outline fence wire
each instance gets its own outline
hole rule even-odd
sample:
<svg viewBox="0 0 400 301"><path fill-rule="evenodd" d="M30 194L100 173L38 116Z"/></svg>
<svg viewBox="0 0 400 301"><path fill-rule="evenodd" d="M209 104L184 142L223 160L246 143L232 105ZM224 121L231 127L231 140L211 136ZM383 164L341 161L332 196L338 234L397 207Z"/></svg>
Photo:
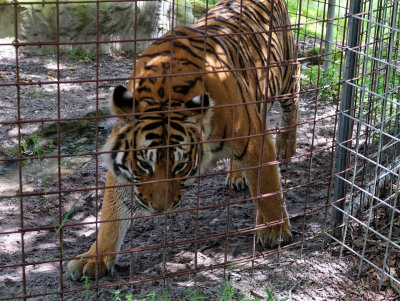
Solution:
<svg viewBox="0 0 400 301"><path fill-rule="evenodd" d="M220 283L232 282L243 295L246 290L241 281L247 281L253 298L266 297L262 286L275 285L282 275L273 270L282 267L293 300L319 299L305 290L294 295L307 271L291 275L290 266L311 253L339 247L341 257L351 254L358 258L357 269L359 278L377 272L377 291L389 287L400 293L399 218L400 139L399 128L400 60L399 56L400 24L399 1L370 0L359 3L358 11L352 13L350 1L287 1L291 28L272 28L268 33L292 30L298 52L297 57L276 63L281 68L299 64L301 69L301 90L296 94L263 99L263 105L299 96L299 111L296 153L289 158L257 163L256 170L275 165L279 167L282 189L278 191L251 196L248 190L240 191L225 185L226 178L232 180L234 171L247 171L233 165L234 152L230 152L210 170L191 174L192 183L184 187L182 205L167 212L132 212L127 216L100 220L105 189L129 187L130 193L126 198L133 209L136 185L129 183L106 184L106 170L102 157L119 151L103 149L117 117L125 118L126 114L113 114L109 109L110 96L117 85L126 85L132 77L136 81L157 79L136 77L135 69L138 58L149 45L174 28L193 24L213 6L215 2L182 0L176 1L6 1L0 2L0 151L0 300L79 300L88 298L95 300L163 298L163 293L172 291L173 299L184 298L187 294L186 287L206 294L206 299L219 299ZM72 281L66 265L90 248L99 233L100 226L108 221L129 224L128 233L121 243L121 249L106 255L120 255L113 274ZM283 219L267 224L256 224L256 204L260 197L272 196L282 193L293 231L293 241L270 249L262 248L257 242L256 231L283 224ZM273 137L289 129L280 125L282 111L277 104L273 104L262 133L246 136L250 139ZM243 136L197 143L237 143ZM242 105L233 103L216 109L236 112ZM155 191L172 179L158 179L153 182ZM238 41L254 32L231 33ZM171 105L171 98L168 108L162 112L170 116L177 112ZM247 69L237 67L226 71L239 73ZM347 59L353 57L352 73L346 73L350 67ZM104 254L96 250L96 266ZM350 95L345 110L343 95ZM338 154L342 154L342 165L337 165ZM245 105L251 107L260 103L255 100ZM168 158L172 148L166 144L166 151ZM353 33L356 38L354 45L349 42ZM163 75L171 84L173 76ZM330 275L329 267L321 272ZM172 128L168 116L168 130Z"/></svg>
<svg viewBox="0 0 400 301"><path fill-rule="evenodd" d="M351 98L340 100L349 104L341 112L341 124L337 130L349 134L338 143L338 152L346 161L335 176L337 185L335 189L338 203L334 207L339 210L337 224L341 223L344 215L344 225L342 229L341 253L350 252L360 258L358 276L369 271L370 265L379 272L379 290L386 284L398 290L399 280L395 263L398 259L399 246L398 242L399 234L397 229L399 209L397 200L398 196L399 166L399 86L399 13L398 1L388 2L370 1L356 3L358 7L350 17L353 21L353 32L357 33L356 43L347 50L349 56L354 56L354 63L345 67L354 69L354 75L345 82Z"/></svg>

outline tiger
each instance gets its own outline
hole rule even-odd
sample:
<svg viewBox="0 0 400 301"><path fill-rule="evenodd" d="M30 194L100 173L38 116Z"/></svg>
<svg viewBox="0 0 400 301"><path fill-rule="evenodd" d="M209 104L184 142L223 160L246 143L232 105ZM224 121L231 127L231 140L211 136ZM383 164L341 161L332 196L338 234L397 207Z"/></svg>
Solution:
<svg viewBox="0 0 400 301"><path fill-rule="evenodd" d="M283 200L277 159L289 158L295 151L299 85L299 66L297 62L297 51L291 27L287 8L284 0L221 0L191 27L176 27L148 46L137 62L126 87L121 85L115 87L111 99L111 109L116 118L112 131L104 147L104 161L108 171L97 239L88 251L69 262L67 268L70 278L78 281L83 275L90 278L99 277L112 272L119 250L132 218L141 208L155 214L176 209L182 203L182 191L186 182L197 177L220 159L231 158L231 170L227 172L228 181L233 187L242 188L247 185L257 209L256 224L257 237L262 246L272 248L292 242L291 224ZM274 144L265 119L274 99L279 101L282 110L281 129Z"/></svg>

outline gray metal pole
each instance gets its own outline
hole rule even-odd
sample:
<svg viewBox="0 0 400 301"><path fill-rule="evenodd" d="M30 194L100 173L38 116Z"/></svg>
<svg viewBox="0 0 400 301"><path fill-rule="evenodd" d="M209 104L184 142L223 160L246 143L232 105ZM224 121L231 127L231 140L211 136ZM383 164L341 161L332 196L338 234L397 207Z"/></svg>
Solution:
<svg viewBox="0 0 400 301"><path fill-rule="evenodd" d="M335 12L336 0L329 0L328 3L328 19L325 40L326 40L325 45L325 54L327 54L324 61L323 65L323 69L326 70L330 68L331 66L331 57L330 53L332 52L333 37L334 31L334 24L333 20L335 16Z"/></svg>
<svg viewBox="0 0 400 301"><path fill-rule="evenodd" d="M354 91L353 86L348 83L355 76L356 64L356 53L351 50L353 48L359 46L359 20L353 16L361 12L361 0L351 0L349 11L348 28L348 49L346 55L344 70L343 81L340 103L340 112L337 139L335 174L341 173L346 169L348 154L345 148L350 146L350 142L344 142L349 140L351 136L351 127L352 123L350 119L343 114L353 107L354 101ZM346 194L345 187L345 183L340 178L336 176L334 182L334 200L336 201L340 200L336 205L339 209L344 210L344 199ZM343 223L343 212L339 210L336 210L335 215L335 228L339 226ZM334 233L335 237L340 239L342 235L342 229L336 229Z"/></svg>

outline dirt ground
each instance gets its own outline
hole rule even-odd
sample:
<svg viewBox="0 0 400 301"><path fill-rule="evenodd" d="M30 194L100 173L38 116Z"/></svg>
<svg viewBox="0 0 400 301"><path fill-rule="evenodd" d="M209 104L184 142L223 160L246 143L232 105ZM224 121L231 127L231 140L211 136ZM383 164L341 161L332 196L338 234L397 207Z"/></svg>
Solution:
<svg viewBox="0 0 400 301"><path fill-rule="evenodd" d="M92 156L78 167L62 174L60 182L56 173L52 178L44 177L48 162L29 162L21 168L23 192L40 193L45 192L46 196L12 197L14 186L2 184L0 204L0 300L15 299L23 294L23 281L31 300L61 300L60 290L64 300L92 300L96 294L99 300L124 300L125 296L132 295L134 299L144 298L149 294L166 292L173 300L187 295L196 288L210 300L217 300L221 294L221 283L225 277L239 293L254 298L268 296L262 287L268 288L282 298L287 297L291 300L396 300L396 293L387 286L379 293L370 277L364 274L357 280L357 260L348 254L340 259L337 255L338 246L318 234L332 224L331 210L325 206L330 193L329 178L331 174L332 154L331 146L334 133L336 103L317 101L315 92L301 94L297 154L287 166L281 166L282 183L288 212L293 218L294 243L279 255L262 256L257 260L234 264L225 269L215 268L185 275L180 272L220 265L235 260L261 254L261 247L255 243L253 232L185 243L186 240L200 239L254 226L255 208L251 202L238 202L233 205L177 213L164 216L148 217L145 212L136 220L124 241L122 248L126 253L121 255L114 274L89 283L70 281L66 273L66 260L86 251L95 240L96 232L95 220L100 210L104 190L86 189L104 186L106 172L100 158ZM112 87L123 82L106 80L98 82L73 83L78 80L104 79L129 77L133 64L133 58L126 55L100 57L99 63L62 57L57 65L56 57L22 55L18 61L20 79L27 83L57 81L57 67L60 71L59 80L69 80L70 84L21 86L18 113L17 92L15 86L0 86L0 122L11 122L18 119L31 120L81 117L99 107L107 106ZM248 191L240 192L229 190L225 185L225 175L206 176L185 188L182 210L241 200L249 196ZM1 123L0 128L0 157L10 159L15 158L10 150L18 143L18 125ZM4 55L0 59L0 84L13 83L16 79L16 60ZM34 134L41 128L43 122L32 122L21 125L22 139ZM2 160L0 167L0 175L5 179L18 170L13 162ZM280 118L275 107L269 117L270 127L274 127ZM44 165L40 173L24 176L39 163ZM224 171L226 162L220 162L212 172ZM79 153L68 148L61 145L60 149L68 154ZM100 125L108 133L111 122ZM64 226L61 232L54 231L62 221ZM93 150L101 146L90 140ZM138 280L153 277L157 279L144 282ZM164 280L159 276L175 275ZM61 189L68 192L52 193ZM182 242L172 247L167 244ZM93 286L89 291L85 285ZM61 252L63 260L60 265Z"/></svg>

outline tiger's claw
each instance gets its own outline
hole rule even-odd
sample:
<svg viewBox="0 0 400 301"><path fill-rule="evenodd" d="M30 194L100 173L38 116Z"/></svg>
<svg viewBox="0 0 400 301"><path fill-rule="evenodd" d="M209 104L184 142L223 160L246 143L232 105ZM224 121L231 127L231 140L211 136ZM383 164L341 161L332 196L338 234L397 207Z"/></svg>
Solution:
<svg viewBox="0 0 400 301"><path fill-rule="evenodd" d="M70 261L67 266L67 271L68 275L72 280L77 281L82 279L82 277L87 277L91 279L96 278L96 265L97 267L97 277L99 278L107 274L107 273L111 273L114 262L115 261L104 259L104 257L98 257L97 261L95 257L91 258L85 258L83 254L80 259Z"/></svg>
<svg viewBox="0 0 400 301"><path fill-rule="evenodd" d="M248 187L248 182L245 176L240 172L232 172L232 174L230 176L229 173L226 177L225 181L225 185L229 187L229 186L233 189L237 191L242 191L247 189Z"/></svg>

